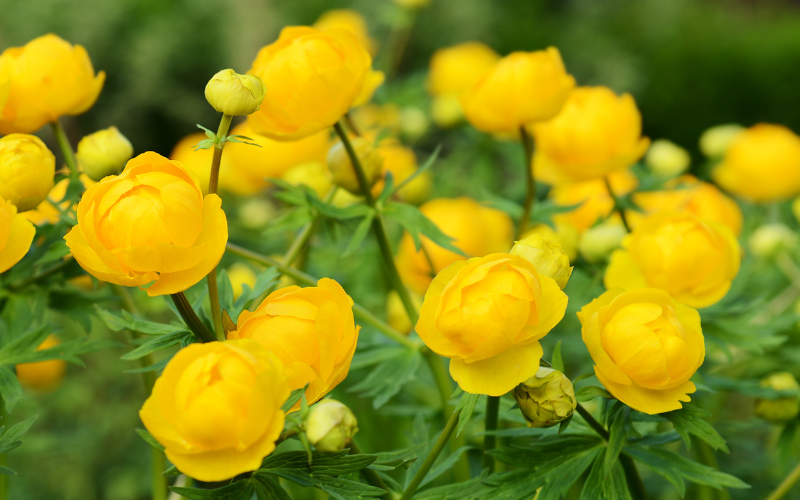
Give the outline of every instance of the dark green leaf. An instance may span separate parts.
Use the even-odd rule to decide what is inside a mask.
[[[565,369],[561,353],[561,340],[559,340],[554,348],[551,363],[552,368],[564,374]]]
[[[160,451],[164,452],[164,446],[159,443],[147,430],[141,429],[136,429],[137,434],[146,442],[153,447]]]
[[[21,437],[27,432],[39,416],[33,416],[12,426],[0,436],[0,454],[6,453],[16,448],[22,444]]]
[[[480,396],[479,394],[472,394],[464,392],[461,397],[455,411],[461,410],[456,431],[456,437],[458,437],[463,429],[467,424],[471,417],[477,402]]]
[[[416,379],[416,373],[421,361],[421,356],[418,350],[410,349],[404,349],[396,356],[388,359],[377,366],[372,372],[350,388],[350,392],[359,392],[362,397],[373,398],[373,407],[377,409],[390,400],[407,383]]]
[[[617,463],[617,459],[626,439],[625,422],[624,413],[618,413],[611,425],[609,431],[610,434],[603,464],[603,475],[606,476],[611,472],[613,467]]]
[[[280,486],[279,482],[266,475],[258,474],[253,477],[256,495],[257,500],[292,500],[286,491]]]
[[[602,397],[608,399],[614,399],[612,395],[607,391],[599,387],[595,386],[585,386],[576,391],[576,398],[578,402],[584,402],[588,401],[597,397]]]
[[[338,500],[353,500],[378,497],[385,494],[385,490],[358,482],[345,479],[331,477],[323,475],[310,474],[304,471],[297,469],[270,469],[265,473],[275,475],[305,487],[314,486]]]
[[[2,396],[6,412],[11,413],[18,401],[24,397],[24,391],[12,369],[7,366],[2,366],[0,369],[0,396]]]
[[[283,412],[288,412],[297,402],[301,400],[308,386],[307,384],[304,388],[293,390],[287,400],[283,403],[282,408]]]
[[[408,231],[414,241],[417,250],[421,249],[421,244],[420,233],[432,240],[435,244],[452,251],[459,255],[466,256],[463,252],[452,244],[453,238],[446,235],[417,208],[408,204],[396,202],[387,202],[383,212],[387,217],[395,221]]]
[[[590,473],[585,482],[581,493],[580,500],[632,500],[629,492],[622,467],[619,463],[616,462],[609,475],[604,475],[603,466],[608,448],[605,452],[599,454],[591,468]]]
[[[121,357],[122,360],[135,360],[157,351],[173,346],[180,343],[187,338],[193,339],[194,335],[188,331],[177,331],[172,333],[159,336],[149,340],[137,348]]]
[[[367,467],[378,458],[374,455],[347,455],[346,451],[333,454],[325,454],[314,452],[312,458],[312,465],[308,467],[308,458],[305,451],[293,451],[270,455],[264,459],[260,471],[266,471],[274,469],[302,469],[311,474],[320,475],[337,476],[357,472]]]
[[[370,210],[358,225],[347,247],[342,255],[343,258],[347,257],[357,250],[364,239],[367,235],[372,224],[375,214],[375,210]]]
[[[682,409],[660,414],[665,418],[669,420],[673,425],[676,431],[680,434],[688,449],[691,445],[690,434],[704,441],[716,450],[720,450],[726,453],[730,453],[725,441],[719,434],[704,418],[711,414],[702,409],[684,404]]]
[[[117,332],[125,330],[133,331],[147,335],[162,335],[172,333],[178,331],[188,331],[184,325],[158,323],[131,315],[129,312],[122,310],[120,315],[112,313],[96,305],[95,309],[99,317],[106,325],[110,329]]]
[[[174,492],[186,498],[194,500],[250,500],[254,491],[254,487],[252,482],[248,480],[242,480],[216,489],[210,490],[194,488],[174,487],[169,488]]]

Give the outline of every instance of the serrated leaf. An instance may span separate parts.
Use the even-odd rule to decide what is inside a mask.
[[[626,435],[625,428],[625,419],[623,413],[619,413],[613,421],[609,430],[609,437],[603,465],[603,475],[606,476],[610,474],[617,461],[619,455],[625,442]]]
[[[186,326],[182,325],[160,323],[147,320],[133,315],[126,311],[122,310],[119,315],[95,305],[95,310],[97,314],[109,329],[116,332],[127,330],[133,331],[147,335],[162,335],[172,333],[176,331],[187,331]]]
[[[280,486],[279,482],[264,474],[258,474],[253,477],[256,495],[257,500],[292,500],[286,491]]]
[[[38,415],[29,418],[12,426],[0,436],[0,454],[6,453],[20,446],[23,442],[19,440],[30,428],[37,419]]]
[[[471,417],[477,402],[480,396],[479,394],[472,394],[464,392],[461,397],[455,411],[461,410],[456,430],[456,437],[458,437],[463,429],[467,424]]]
[[[120,359],[128,361],[139,359],[152,353],[163,349],[168,348],[180,343],[187,338],[194,339],[194,335],[188,331],[177,331],[169,334],[158,336],[149,340],[132,351],[125,354]]]
[[[426,160],[423,164],[408,177],[402,182],[395,187],[392,191],[392,193],[398,192],[410,183],[417,177],[423,173],[431,168],[437,159],[440,153],[442,146],[443,145],[439,144],[434,151]]]
[[[375,211],[371,209],[358,225],[347,247],[343,253],[342,258],[350,256],[361,244],[368,233],[375,216]]]
[[[381,496],[387,492],[383,489],[350,480],[308,473],[298,469],[272,469],[258,473],[265,473],[277,476],[305,487],[315,487],[321,490],[337,500],[353,500],[365,498],[372,498]]]
[[[147,443],[151,446],[162,452],[164,451],[164,446],[159,443],[147,430],[141,429],[135,429],[136,433]]]
[[[394,191],[394,176],[391,171],[387,171],[384,177],[384,186],[380,194],[376,200],[376,204],[382,204],[388,199]]]
[[[661,416],[670,421],[675,429],[682,437],[687,448],[690,448],[691,442],[690,435],[693,435],[709,444],[714,449],[729,453],[725,439],[703,418],[711,414],[702,409],[684,404],[682,409],[661,414]]]
[[[561,340],[559,340],[554,348],[551,363],[552,368],[562,373],[563,374],[565,370],[561,352]]]
[[[624,472],[620,464],[616,463],[608,475],[604,475],[603,466],[608,449],[603,453],[599,454],[591,468],[588,476],[581,492],[580,500],[632,500],[627,485]]]
[[[349,392],[359,392],[362,397],[373,398],[373,407],[376,409],[381,407],[400,391],[404,384],[416,379],[416,373],[421,361],[421,355],[417,349],[404,349],[396,356],[388,359],[379,364],[376,368],[360,381],[349,388]]]
[[[578,402],[584,402],[588,401],[597,397],[602,397],[608,399],[615,399],[608,391],[596,386],[585,386],[576,391],[576,398]]]
[[[250,480],[242,480],[216,489],[210,490],[196,488],[174,487],[170,487],[171,491],[191,500],[250,500],[255,488]]]

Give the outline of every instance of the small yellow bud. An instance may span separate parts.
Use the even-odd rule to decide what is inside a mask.
[[[761,381],[761,386],[770,388],[776,391],[791,391],[796,394],[774,399],[757,399],[755,406],[755,414],[760,417],[774,423],[781,423],[795,418],[800,412],[800,386],[792,374],[788,372],[777,372],[765,378]]]
[[[568,418],[576,410],[577,402],[573,386],[570,380],[562,373],[551,368],[541,367],[535,375],[519,385],[514,390],[514,396],[522,413],[530,427],[543,428],[550,427]]]
[[[653,173],[661,177],[674,177],[686,171],[690,167],[691,158],[688,152],[684,149],[670,141],[662,139],[658,139],[652,143],[645,157],[645,163]]]
[[[434,123],[441,128],[450,128],[460,123],[463,119],[463,111],[458,94],[445,94],[434,97],[431,106],[431,112]]]
[[[407,334],[411,331],[414,326],[409,317],[398,293],[393,289],[387,296],[386,308],[387,314],[387,322],[394,328],[402,333]],[[417,310],[421,309],[422,303],[422,297],[414,292],[409,290],[410,299]]]
[[[335,184],[354,194],[361,194],[361,189],[358,178],[347,151],[343,144],[340,140],[330,150],[328,156],[328,166]],[[370,141],[360,137],[355,137],[350,140],[354,150],[359,159],[365,174],[369,189],[381,178],[383,164],[383,158]]]
[[[133,155],[133,147],[128,140],[115,126],[84,136],[78,144],[76,158],[83,172],[94,181],[99,181],[107,176],[119,174]]]
[[[727,124],[709,128],[700,136],[700,148],[704,155],[710,158],[721,158],[725,153],[735,137],[737,137],[745,128],[737,124]]]
[[[773,257],[782,250],[791,250],[797,246],[798,239],[795,233],[788,227],[779,223],[774,224],[766,224],[759,227],[755,230],[749,239],[748,243],[753,254],[763,258],[769,258]]]
[[[343,404],[332,399],[324,399],[311,407],[308,417],[305,422],[306,434],[310,443],[320,452],[336,453],[348,447],[352,441],[353,435],[358,431],[356,418],[350,409]]]
[[[625,227],[619,223],[609,222],[604,222],[585,231],[581,238],[578,248],[580,253],[587,261],[594,262],[598,262],[605,259],[610,255],[612,251],[620,247],[623,239],[627,233]]]
[[[410,106],[402,109],[400,115],[400,128],[403,135],[413,141],[418,139],[426,133],[429,127],[429,120],[425,113],[420,109],[416,107]]]
[[[517,241],[511,250],[510,254],[520,256],[532,263],[539,274],[552,278],[559,286],[563,290],[567,283],[572,272],[568,257],[558,241],[539,234],[534,234],[521,241]]]
[[[266,89],[261,79],[257,76],[250,74],[238,74],[231,69],[227,69],[219,72],[210,79],[205,89],[205,97],[215,110],[226,115],[237,116],[245,116],[259,110],[265,95]]]
[[[48,194],[54,186],[55,166],[55,157],[41,140],[33,135],[13,133],[0,138],[0,197],[17,207],[19,213],[34,209],[47,198]]]
[[[257,277],[254,271],[247,265],[241,262],[237,262],[227,269],[227,274],[231,284],[233,293],[234,300],[237,300],[241,295],[243,293],[244,285],[248,285],[252,290],[257,282]]]

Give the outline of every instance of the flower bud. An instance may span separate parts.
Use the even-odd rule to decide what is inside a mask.
[[[46,199],[50,191],[54,187],[55,165],[55,158],[44,143],[36,136],[24,134],[10,134],[0,138],[0,197],[16,206],[19,212],[25,212],[35,208]]]
[[[780,223],[763,225],[756,229],[749,239],[749,245],[752,252],[756,255],[763,258],[769,258],[773,257],[782,250],[790,250],[797,246],[798,240],[794,232],[786,226]]]
[[[544,428],[550,427],[568,418],[574,411],[577,405],[574,389],[570,380],[562,373],[551,368],[541,367],[535,375],[517,386],[514,390],[514,396],[522,413],[526,420],[529,427]]]
[[[645,157],[645,163],[654,174],[661,177],[674,177],[686,171],[690,165],[691,159],[689,153],[684,149],[670,141],[662,139],[653,142],[648,151]]]
[[[431,113],[434,123],[441,128],[451,128],[458,124],[463,118],[463,112],[458,95],[454,94],[447,94],[445,95],[435,96],[432,101],[431,108]]]
[[[265,229],[269,222],[275,218],[277,210],[274,204],[270,201],[264,198],[253,197],[243,202],[238,209],[238,217],[239,221],[245,228],[254,230]]]
[[[579,252],[587,261],[596,262],[603,260],[609,256],[612,251],[620,247],[623,239],[627,233],[625,227],[618,223],[610,222],[604,222],[585,231],[581,238],[579,245]]]
[[[574,268],[569,265],[569,259],[558,241],[545,237],[540,234],[534,234],[521,241],[517,241],[510,251],[511,255],[519,255],[533,264],[539,274],[553,279],[563,291]]]
[[[800,398],[796,394],[788,396],[775,399],[757,399],[755,406],[755,414],[764,419],[774,423],[781,423],[795,418],[800,412]],[[796,393],[800,390],[800,386],[793,375],[788,372],[777,372],[765,378],[761,381],[761,386],[770,388],[776,391],[793,391]]]
[[[354,194],[361,194],[361,189],[359,181],[345,146],[340,140],[330,150],[328,156],[328,166],[333,178],[334,183]],[[380,178],[383,166],[383,158],[369,140],[359,137],[350,138],[353,148],[361,163],[369,188],[373,186]]]
[[[320,452],[336,453],[348,447],[352,441],[353,435],[358,431],[356,418],[350,409],[343,404],[332,399],[325,399],[312,406],[305,423],[307,436],[310,443]]]
[[[740,134],[745,129],[741,125],[735,124],[727,124],[709,128],[700,136],[700,148],[704,155],[710,158],[719,158],[723,156],[734,138]]]
[[[133,155],[133,147],[126,137],[120,133],[116,127],[113,126],[84,137],[78,144],[76,156],[82,170],[90,178],[95,181],[99,181],[106,176],[119,174]]]
[[[425,113],[420,109],[413,106],[402,108],[400,115],[400,126],[402,134],[407,137],[412,141],[416,140],[423,136],[427,131],[429,127],[429,120]]]
[[[226,115],[237,116],[245,116],[259,110],[265,95],[266,89],[261,79],[257,76],[250,74],[238,74],[231,69],[227,69],[219,72],[210,79],[205,89],[205,97],[215,110]]]

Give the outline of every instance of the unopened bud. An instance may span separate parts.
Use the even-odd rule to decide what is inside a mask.
[[[788,372],[778,372],[767,377],[761,381],[761,386],[770,388],[776,391],[791,391],[795,393],[794,395],[772,399],[756,399],[755,414],[764,419],[774,423],[781,423],[795,418],[800,412],[800,399],[798,395],[800,388],[794,376]]]
[[[457,94],[445,94],[434,97],[431,106],[432,119],[436,125],[442,128],[450,128],[458,124],[463,118],[463,110],[459,98]]]
[[[345,146],[340,140],[330,150],[328,156],[328,167],[333,178],[334,183],[352,193],[357,195],[362,193],[360,183]],[[360,162],[368,184],[367,188],[371,188],[381,177],[383,164],[383,158],[369,140],[359,137],[355,137],[349,140]]]
[[[571,381],[562,373],[551,368],[541,367],[535,375],[517,386],[514,390],[514,396],[522,413],[530,427],[545,428],[557,424],[571,416],[577,406],[577,402]]]
[[[756,229],[748,240],[749,246],[752,252],[756,255],[763,258],[772,258],[780,252],[786,250],[791,250],[797,246],[797,236],[791,229],[781,223],[763,225]]]
[[[744,129],[741,125],[735,124],[727,124],[709,128],[701,135],[700,142],[700,148],[704,155],[710,158],[721,158],[725,153],[735,137],[739,135]]]
[[[343,404],[332,399],[324,399],[311,407],[305,423],[306,435],[310,443],[320,452],[336,453],[348,447],[352,441],[353,435],[358,431],[356,418],[350,409]]]
[[[691,159],[689,153],[684,149],[668,140],[660,139],[653,142],[648,151],[645,157],[645,162],[649,169],[656,175],[660,177],[674,177],[686,171],[690,165]]]
[[[128,140],[115,126],[88,135],[82,138],[77,147],[76,158],[83,172],[94,181],[99,181],[105,177],[119,174],[133,155],[133,147]]]
[[[589,229],[585,231],[581,238],[579,245],[579,250],[582,256],[589,262],[598,262],[607,258],[613,250],[619,248],[627,232],[624,226],[618,223],[610,222],[605,222]]]
[[[429,127],[429,120],[425,113],[417,107],[410,106],[402,109],[400,115],[400,128],[403,135],[413,141],[417,140],[425,134]]]
[[[533,234],[523,240],[516,242],[510,253],[524,258],[534,266],[539,274],[552,278],[562,290],[566,286],[573,269],[570,265],[568,257],[558,241],[546,237],[540,234]]]
[[[227,69],[219,72],[210,79],[205,89],[205,96],[207,100],[215,110],[226,115],[237,116],[246,116],[258,110],[264,98],[266,90],[262,81],[259,77],[249,74],[238,74],[231,69]]]

